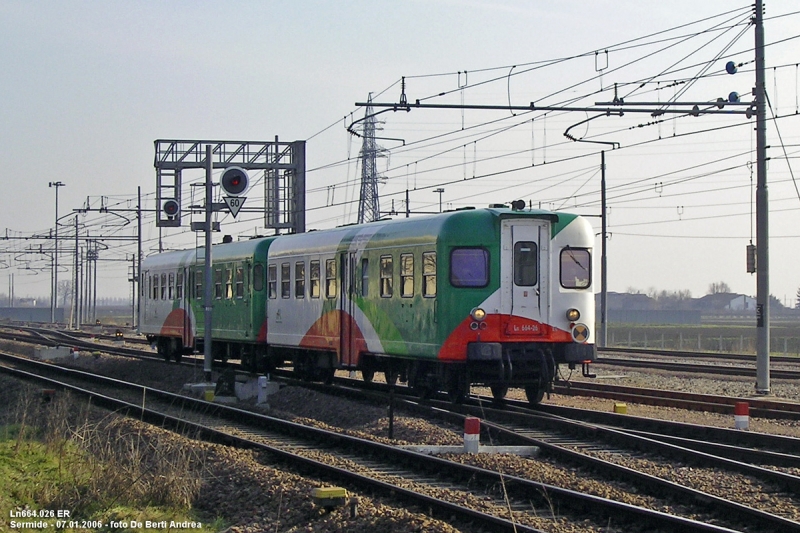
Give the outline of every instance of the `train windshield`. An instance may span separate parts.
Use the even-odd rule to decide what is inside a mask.
[[[484,287],[488,284],[489,278],[489,255],[488,251],[482,248],[457,248],[452,251],[451,256],[450,280],[452,285],[456,287]]]
[[[588,249],[576,248],[566,248],[561,251],[560,258],[560,280],[562,287],[572,289],[583,289],[588,288],[591,284],[591,256]]]

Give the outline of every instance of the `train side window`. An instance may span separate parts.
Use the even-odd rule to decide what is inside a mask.
[[[140,297],[149,297],[149,287],[150,279],[149,275],[145,272],[140,274],[140,280],[139,285]]]
[[[424,297],[436,297],[436,252],[426,252],[422,254],[423,270],[423,285],[422,289]]]
[[[264,284],[264,268],[262,264],[256,264],[253,268],[253,290],[257,292],[263,290]]]
[[[223,274],[221,269],[214,269],[214,295],[216,299],[221,299],[223,295],[222,278]]]
[[[277,298],[277,264],[268,265],[268,277],[267,282],[268,292],[268,296],[271,300]]]
[[[381,297],[388,298],[392,297],[393,293],[393,259],[391,255],[385,255],[380,257],[380,287]]]
[[[151,298],[154,300],[158,299],[158,275],[154,275],[151,279],[152,279],[151,287],[152,291],[151,294]]]
[[[518,286],[536,286],[538,278],[538,248],[536,242],[524,241],[519,241],[514,244],[513,256],[514,270],[514,283]]]
[[[309,264],[309,296],[312,298],[320,298],[320,260],[312,260]]]
[[[224,273],[225,288],[224,297],[227,299],[233,299],[233,270],[230,268],[225,268]]]
[[[200,300],[203,296],[203,289],[204,269],[197,269],[195,273],[195,298]]]
[[[175,285],[175,277],[174,273],[170,273],[168,279],[168,298],[169,300],[173,300],[175,291],[174,289]]]
[[[361,297],[367,297],[369,293],[369,262],[368,258],[362,258],[361,265]]]
[[[183,291],[184,275],[182,271],[177,273],[176,279],[175,290],[175,295],[177,299],[183,299]]]
[[[413,297],[414,291],[414,258],[413,254],[400,254],[400,261],[401,291],[401,297]]]
[[[465,287],[478,288],[487,286],[489,281],[489,254],[488,250],[481,248],[454,248],[451,253],[450,268],[450,282],[455,287]]]
[[[578,248],[564,248],[560,254],[560,280],[562,287],[572,289],[587,289],[591,284],[591,255],[588,249]]]
[[[304,298],[305,294],[305,264],[302,260],[295,263],[295,298]]]
[[[237,266],[235,269],[235,280],[234,278],[235,286],[235,297],[238,299],[242,299],[244,296],[244,270],[242,266]]]
[[[162,273],[164,274],[161,274],[160,297],[162,300],[166,300],[167,284],[167,280],[166,273]]]
[[[290,265],[290,263],[281,263],[281,298],[289,298],[291,294]]]
[[[326,298],[335,298],[337,295],[336,263],[336,259],[327,259],[325,263],[326,265]]]

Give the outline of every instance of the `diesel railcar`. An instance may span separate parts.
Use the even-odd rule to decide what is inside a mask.
[[[214,285],[213,346],[215,357],[240,358],[246,365],[264,371],[290,362],[297,374],[308,379],[329,379],[337,369],[359,370],[367,382],[381,371],[388,382],[405,381],[423,396],[442,389],[456,402],[475,384],[488,386],[497,400],[503,398],[510,387],[524,388],[530,403],[539,402],[562,363],[572,368],[595,360],[592,267],[593,229],[582,217],[563,213],[493,207],[486,209],[465,209],[424,217],[384,221],[213,246]],[[199,349],[203,339],[202,274],[204,253],[201,249],[150,256],[143,262],[140,328],[166,357],[178,358],[180,354]]]
[[[213,312],[212,339],[216,359],[240,359],[252,367],[257,360],[266,358],[266,301],[264,295],[264,283],[268,248],[274,237],[216,245],[212,251]],[[142,263],[140,286],[139,329],[166,360],[180,361],[183,355],[203,350],[204,332],[203,286],[204,276],[205,248],[160,253],[147,257]]]

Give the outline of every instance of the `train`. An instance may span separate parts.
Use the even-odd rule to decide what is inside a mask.
[[[328,229],[216,244],[212,248],[212,350],[215,360],[239,359],[252,372],[269,372],[288,365],[300,379],[330,381],[337,370],[359,371],[367,383],[381,372],[388,384],[405,383],[423,397],[440,391],[454,401],[462,401],[474,385],[489,387],[495,400],[502,401],[510,388],[523,388],[530,403],[538,404],[560,374],[561,365],[586,370],[596,358],[592,253],[595,236],[590,223],[579,215],[493,204],[486,208],[464,208],[431,215],[383,220]],[[204,247],[154,254],[141,261],[139,330],[166,360],[180,361],[182,355],[204,351]]]

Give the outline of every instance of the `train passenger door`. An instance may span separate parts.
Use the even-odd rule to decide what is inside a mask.
[[[194,342],[194,333],[192,321],[193,318],[190,305],[191,299],[191,290],[189,280],[189,268],[184,267],[179,270],[178,278],[176,281],[176,289],[179,305],[183,311],[182,315],[183,319],[182,336],[183,347],[192,347]]]
[[[150,320],[148,315],[149,311],[149,305],[151,294],[150,277],[149,270],[140,272],[139,303],[139,310],[138,325],[140,329],[144,324],[149,324]]]
[[[547,333],[540,325],[548,323],[549,313],[549,223],[545,221],[526,219],[507,219],[502,221],[501,283],[502,289],[501,299],[504,312],[511,315],[505,331],[509,334],[530,335],[542,335]]]
[[[356,282],[356,252],[342,252],[339,256],[339,284],[340,288],[339,303],[340,361],[341,365],[346,366],[356,365],[358,361],[358,348],[356,344],[357,334],[357,327],[355,321],[356,304],[355,300]]]

